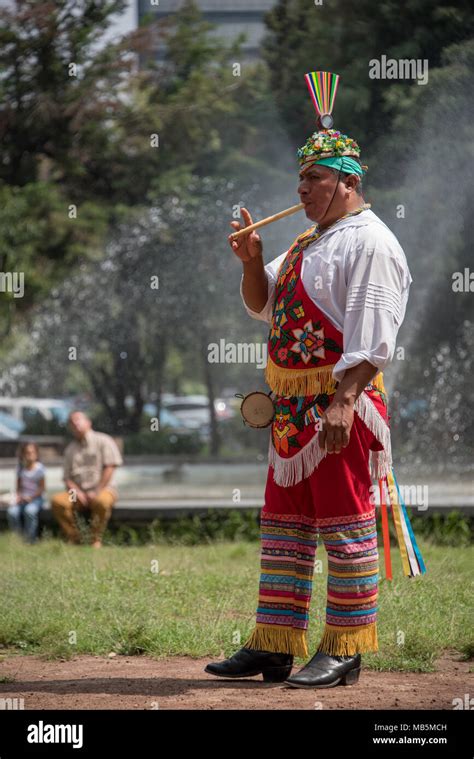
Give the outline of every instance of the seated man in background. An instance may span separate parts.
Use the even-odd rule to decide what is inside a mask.
[[[69,543],[80,544],[81,538],[76,519],[76,512],[89,511],[91,515],[92,546],[100,548],[102,544],[102,536],[117,498],[117,491],[110,485],[115,467],[120,466],[123,462],[119,449],[111,436],[92,429],[92,423],[85,413],[74,410],[69,416],[68,425],[76,439],[69,444],[65,450],[64,479],[67,490],[55,494],[52,499],[52,507],[53,513]]]

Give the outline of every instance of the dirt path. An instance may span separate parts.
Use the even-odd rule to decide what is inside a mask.
[[[159,660],[143,657],[116,656],[112,657],[78,656],[70,660],[45,661],[35,656],[2,656],[0,662],[0,698],[24,698],[24,709],[263,709],[316,709],[453,709],[453,700],[474,692],[474,676],[469,672],[470,662],[460,661],[456,653],[447,652],[437,663],[437,671],[429,674],[411,673],[381,673],[364,670],[356,686],[311,690],[292,689],[282,684],[264,684],[261,677],[237,681],[215,678],[202,671],[210,659],[194,659],[187,657],[175,657]],[[12,678],[12,682],[1,682],[5,677]]]

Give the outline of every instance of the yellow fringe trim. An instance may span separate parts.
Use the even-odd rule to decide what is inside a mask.
[[[266,382],[275,394],[288,396],[315,395],[321,393],[333,393],[336,389],[336,381],[332,376],[332,370],[336,364],[319,367],[313,367],[305,369],[289,369],[281,367],[274,363],[270,356],[268,358],[265,373]]]
[[[383,372],[379,371],[371,381],[371,383],[376,389],[385,394],[386,394],[386,392],[383,379]]]
[[[359,653],[378,651],[377,623],[361,626],[362,627],[331,626],[326,624],[323,635],[317,650],[330,655],[350,656]]]
[[[278,366],[269,355],[265,371],[265,378],[268,385],[275,394],[288,396],[293,395],[297,396],[324,393],[335,393],[337,382],[332,375],[335,364],[318,367],[291,369]],[[383,372],[379,371],[371,381],[372,386],[386,395],[383,377]]]
[[[306,631],[300,629],[283,626],[256,623],[254,630],[251,635],[243,645],[243,647],[260,650],[270,651],[278,653],[286,653],[303,658],[309,657],[309,653],[307,645]]]

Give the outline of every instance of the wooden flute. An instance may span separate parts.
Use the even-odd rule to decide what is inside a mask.
[[[305,207],[303,203],[300,203],[291,207],[241,229],[235,232],[230,235],[231,239],[235,240],[251,232],[256,229],[271,223],[301,210]]]

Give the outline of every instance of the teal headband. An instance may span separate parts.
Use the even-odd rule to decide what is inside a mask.
[[[334,156],[317,160],[312,165],[324,165],[341,171],[345,173],[358,175],[359,177],[363,177],[365,171],[359,163],[349,156],[342,156],[338,157]]]

